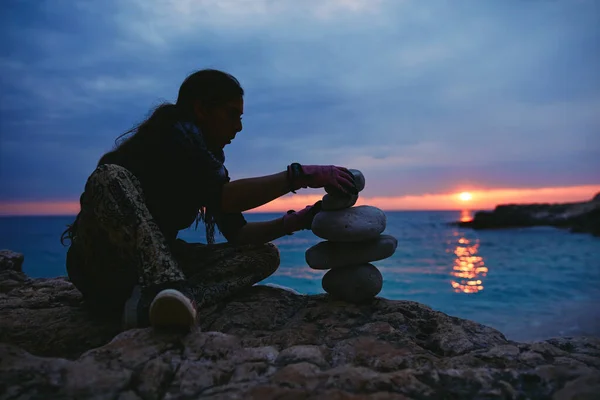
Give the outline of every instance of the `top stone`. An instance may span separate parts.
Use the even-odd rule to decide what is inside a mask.
[[[354,178],[355,184],[358,191],[358,192],[362,191],[365,187],[366,181],[365,183],[365,178],[361,171],[354,169],[349,169],[349,170],[352,174]]]
[[[353,176],[356,188],[358,192],[362,191],[365,187],[366,182],[365,179],[364,175],[359,170],[353,169],[348,169],[349,171]],[[332,195],[339,195],[339,194],[335,188],[326,186],[325,189],[326,192]]]
[[[309,248],[305,253],[305,259],[308,265],[313,269],[321,270],[330,269],[371,262],[385,259],[393,255],[396,250],[398,242],[396,238],[390,235],[380,235],[377,239],[359,242],[345,242],[323,241]]]
[[[342,242],[355,242],[368,240],[377,238],[386,228],[386,217],[384,212],[376,207],[364,205],[333,211],[322,211],[316,214],[313,220],[311,229],[315,235],[326,240]]]

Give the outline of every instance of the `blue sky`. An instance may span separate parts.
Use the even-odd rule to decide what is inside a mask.
[[[246,91],[244,129],[226,150],[228,168],[234,179],[278,172],[294,161],[310,164],[334,164],[360,169],[366,175],[369,196],[398,196],[444,193],[460,187],[523,188],[600,184],[600,2],[532,0],[483,1],[265,0],[172,1],[144,0],[114,1],[4,0],[0,23],[0,201],[76,200],[101,154],[111,148],[116,137],[141,120],[161,101],[174,101],[183,78],[198,68],[220,68],[237,76]]]

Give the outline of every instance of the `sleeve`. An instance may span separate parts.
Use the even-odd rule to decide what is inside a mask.
[[[228,241],[230,241],[234,234],[247,224],[246,220],[242,213],[218,213],[215,216],[215,220],[219,230]]]
[[[248,223],[245,218],[241,212],[235,213],[227,213],[221,212],[219,206],[213,209],[218,211],[214,212],[215,221],[220,231],[226,239],[230,240],[231,237],[240,229]],[[225,178],[225,183],[230,181],[229,175],[227,170],[223,165],[224,174]],[[218,199],[220,202],[220,194]]]

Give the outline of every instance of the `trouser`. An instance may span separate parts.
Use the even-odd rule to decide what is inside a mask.
[[[199,307],[212,305],[272,275],[280,264],[279,251],[273,244],[249,245],[236,246],[226,243],[207,245],[200,243],[188,243],[180,239],[168,243],[146,206],[140,183],[136,177],[126,169],[116,165],[101,165],[90,175],[81,198],[81,209],[76,222],[75,236],[67,255],[67,271],[71,280],[83,295],[85,302],[95,311],[120,311],[136,285],[140,285],[143,292],[152,292],[182,283],[192,287],[193,299]]]

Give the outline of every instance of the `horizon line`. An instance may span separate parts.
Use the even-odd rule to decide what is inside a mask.
[[[387,209],[379,208],[385,212],[470,212],[474,213],[482,211],[491,211],[491,209],[472,209],[465,207],[466,208],[446,209]],[[0,214],[0,218],[27,217],[76,217],[78,213],[62,214],[54,214],[50,213],[42,214]],[[282,211],[258,211],[248,210],[241,213],[248,214],[282,214]]]
[[[497,188],[489,189],[464,186],[458,187],[456,191],[447,193],[393,196],[361,195],[354,206],[369,205],[388,212],[419,211],[462,211],[466,209],[472,211],[492,210],[501,205],[530,204],[560,204],[584,202],[589,201],[600,192],[600,184],[589,185],[535,188]],[[69,200],[24,200],[0,201],[0,216],[73,216],[78,214],[80,210],[80,202],[74,198]],[[247,213],[284,213],[290,210],[300,210],[322,199],[323,194],[308,193],[304,194],[287,194],[264,205],[242,212]]]

